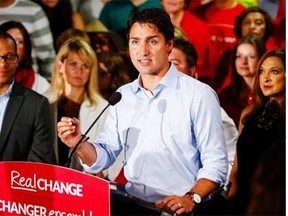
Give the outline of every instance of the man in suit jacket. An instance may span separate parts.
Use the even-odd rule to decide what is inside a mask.
[[[16,48],[16,43],[12,37],[6,32],[0,32],[0,161],[30,161],[56,164],[55,155],[52,142],[53,134],[51,127],[50,109],[48,101],[45,97],[15,82],[14,81],[14,76],[18,63]]]

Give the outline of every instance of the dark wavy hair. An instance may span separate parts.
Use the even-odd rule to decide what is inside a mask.
[[[260,83],[259,79],[260,73],[260,68],[263,63],[267,58],[271,57],[275,57],[281,60],[281,61],[285,69],[286,67],[286,51],[283,49],[274,49],[265,53],[261,58],[258,63],[255,81],[254,85],[255,99],[255,106],[258,107],[259,107],[265,104],[265,103],[270,99],[264,96],[260,87]],[[280,106],[282,108],[286,106],[283,104]],[[285,100],[285,97],[284,98]]]
[[[163,34],[166,42],[167,42],[174,39],[174,27],[171,21],[169,14],[162,9],[156,8],[146,8],[148,9],[139,10],[141,11],[138,10],[133,13],[128,20],[127,24],[128,26],[127,37],[129,41],[129,36],[131,28],[134,23],[146,24],[150,24],[155,25],[158,29],[159,32]]]
[[[21,22],[13,21],[8,21],[0,25],[0,30],[3,31],[7,32],[9,30],[14,28],[19,29],[23,37],[24,41],[24,53],[25,53],[21,62],[19,62],[19,64],[18,68],[21,68],[30,69],[33,67],[32,52],[32,45],[29,33],[28,32]]]
[[[265,23],[266,25],[264,37],[262,39],[266,42],[269,38],[271,36],[274,34],[274,25],[273,20],[269,14],[265,10],[261,8],[256,6],[251,6],[253,7],[249,7],[242,12],[237,16],[235,20],[234,31],[236,37],[241,38],[243,37],[242,32],[242,25],[243,21],[248,14],[253,13],[257,13],[255,12],[261,13],[264,17]]]
[[[282,63],[284,68],[286,69],[286,53],[285,49],[280,49],[277,48],[266,52],[260,59],[257,66],[256,76],[254,84],[254,89],[255,101],[251,110],[243,117],[242,122],[244,124],[246,120],[264,106],[269,102],[269,97],[265,96],[262,91],[260,86],[260,82],[259,78],[261,70],[260,68],[265,60],[270,57],[275,57],[281,60]],[[285,104],[286,100],[286,96],[284,95],[284,99],[281,104],[277,105],[280,109],[280,116],[283,122],[287,118],[285,117],[286,113],[286,108]],[[285,94],[285,90],[284,93]]]

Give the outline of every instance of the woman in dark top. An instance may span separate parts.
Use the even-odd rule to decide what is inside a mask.
[[[232,184],[229,194],[229,198],[233,204],[233,212],[230,214],[234,214],[244,215],[251,195],[250,184],[260,160],[262,156],[272,145],[277,140],[285,140],[285,77],[286,73],[285,68],[285,50],[281,49],[275,49],[264,54],[260,60],[258,66],[254,89],[255,95],[255,103],[251,106],[247,107],[242,113],[240,127],[239,126],[240,134],[237,144],[237,152],[230,177]]]

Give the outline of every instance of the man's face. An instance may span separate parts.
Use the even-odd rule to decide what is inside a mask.
[[[12,41],[8,39],[0,38],[0,84],[0,89],[6,88],[7,86],[7,89],[10,85],[13,79],[16,69],[18,65],[18,61],[17,60],[13,63],[11,63],[11,59],[15,59],[16,54],[16,50],[14,45]],[[5,61],[4,57],[5,58],[6,58],[6,63]],[[9,62],[8,64],[7,62],[8,60]]]
[[[162,75],[166,73],[169,66],[168,56],[168,52],[172,49],[173,43],[172,41],[166,42],[163,34],[160,33],[155,25],[134,23],[130,30],[129,41],[129,51],[132,62],[141,75]]]
[[[190,70],[186,61],[186,57],[184,53],[179,49],[175,47],[174,47],[169,55],[169,61],[173,63],[177,69],[177,70],[182,72],[190,76],[191,75]]]
[[[191,67],[188,65],[187,58],[183,51],[180,49],[176,47],[173,47],[172,51],[169,55],[169,61],[173,63],[177,70],[184,73],[185,74],[197,79],[198,76],[196,71],[196,67],[194,66]]]

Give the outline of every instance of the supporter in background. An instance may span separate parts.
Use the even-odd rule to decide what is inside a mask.
[[[49,105],[47,98],[16,82],[15,83],[14,77],[18,64],[18,60],[16,43],[11,35],[4,31],[0,31],[0,84],[0,161],[26,161],[56,164],[55,156],[52,143],[53,132],[51,126],[50,112]]]
[[[286,52],[282,49],[277,49],[266,52],[258,62],[254,91],[255,89],[255,103],[244,110],[241,116],[241,126],[239,127],[240,135],[237,144],[237,151],[234,163],[230,177],[232,184],[229,194],[229,199],[232,200],[233,205],[231,214],[234,215],[238,214],[242,215],[246,212],[251,195],[250,185],[261,159],[262,155],[266,153],[275,142],[280,141],[279,145],[285,145],[284,141],[286,132],[285,126],[286,114],[285,102],[286,78],[286,67],[285,63],[286,59]],[[269,190],[267,194],[263,193],[263,200],[272,192]],[[269,212],[263,212],[264,215],[268,215]],[[283,180],[284,179],[279,179],[279,185]],[[263,172],[269,172],[267,169]]]
[[[91,41],[92,48],[94,49],[96,53],[103,51],[111,51],[120,52],[123,48],[123,41],[121,37],[116,33],[112,31],[109,31],[106,27],[101,21],[97,20],[93,20],[93,21],[87,24],[85,28],[85,30],[87,33]]]
[[[234,23],[236,16],[246,9],[245,7],[237,2],[237,0],[215,0],[203,5],[197,7],[190,12],[209,25],[210,39],[209,57],[207,62],[209,69],[208,68],[209,73],[206,82],[213,87],[215,81],[214,80],[217,66],[223,54],[228,50],[232,50],[236,47],[237,39],[234,33]]]
[[[258,35],[265,43],[267,50],[270,50],[271,48],[275,48],[274,40],[273,36],[274,32],[274,25],[272,19],[268,13],[264,10],[256,6],[246,9],[236,17],[234,31],[236,36],[238,40],[243,37],[249,35]],[[233,50],[227,50],[222,56],[216,68],[214,82],[212,86],[218,94],[225,88],[230,85],[232,78],[232,70],[231,70],[233,63],[233,54],[234,56]]]
[[[91,44],[90,38],[89,37],[86,31],[78,29],[72,28],[70,28],[66,30],[59,35],[56,41],[56,49],[57,53],[65,41],[71,38],[79,37],[83,39],[88,43]]]
[[[248,35],[257,35],[261,38],[263,39],[266,44],[267,50],[269,50],[275,48],[275,44],[269,44],[269,40],[272,36],[273,38],[274,30],[274,25],[273,21],[271,17],[266,11],[259,7],[255,6],[256,7],[250,7],[245,10],[236,17],[234,30],[236,37],[240,39],[241,38]]]
[[[130,82],[131,82],[128,71],[127,70],[127,66],[121,55],[119,53],[111,51],[104,51],[97,53],[98,65],[98,79],[99,89],[101,94],[104,98],[108,100],[113,93],[121,86]]]
[[[85,26],[85,22],[83,18],[80,14],[80,13],[72,10],[72,8],[70,0],[32,0],[34,1],[40,5],[46,14],[49,21],[54,42],[54,47],[56,50],[56,41],[60,34],[67,29],[72,27],[80,30],[84,30]]]
[[[164,10],[168,13],[174,26],[180,27],[185,33],[188,39],[195,47],[197,51],[198,55],[197,67],[198,75],[199,80],[203,80],[205,83],[205,77],[209,76],[207,64],[208,60],[209,53],[209,49],[210,35],[208,25],[196,17],[187,10],[189,1],[187,0],[161,0],[162,5]]]
[[[13,21],[9,21],[0,25],[0,30],[5,31],[11,35],[15,40],[17,45],[18,65],[16,72],[14,76],[15,81],[41,94],[42,94],[49,88],[50,84],[47,79],[43,77],[39,74],[34,71],[33,67],[32,54],[32,46],[29,34],[25,28],[20,22]]]
[[[194,45],[187,40],[180,38],[175,38],[174,41],[173,48],[170,54],[169,55],[169,61],[173,63],[177,69],[178,70],[186,74],[187,75],[197,79],[198,77],[197,68],[198,54]]]
[[[51,31],[47,17],[45,13],[40,6],[32,1],[26,0],[6,0],[4,1],[0,1],[0,24],[10,20],[21,22],[29,33],[32,44],[32,48],[33,66],[35,71],[39,73],[46,78],[51,79],[51,72],[53,67],[53,63],[55,58],[55,51],[53,45],[53,39]],[[59,23],[59,20],[56,22]]]
[[[231,84],[226,88],[219,94],[220,103],[223,108],[234,121],[238,129],[241,113],[246,106],[253,104],[254,100],[254,83],[256,75],[256,71],[258,62],[261,57],[266,51],[265,43],[261,38],[256,35],[249,35],[240,39],[237,44],[234,53],[234,62],[232,70],[233,71]]]
[[[127,47],[127,22],[130,15],[135,11],[153,7],[162,8],[160,1],[161,0],[118,0],[114,1],[114,0],[107,3],[106,3],[101,12],[100,16],[100,20],[109,30],[119,34],[124,42],[124,46]]]
[[[64,116],[68,116],[72,118],[79,118],[81,123],[80,123],[84,134],[91,125],[92,123],[108,103],[105,99],[102,98],[98,90],[98,78],[97,59],[94,51],[86,41],[77,37],[68,40],[63,44],[58,53],[55,60],[53,73],[52,74],[51,87],[46,94],[52,107],[53,114],[52,118],[54,122],[53,126],[55,131],[57,122]],[[60,166],[65,166],[66,164],[69,152],[69,148],[58,139],[55,136],[54,144],[57,154],[57,161]],[[87,135],[92,141],[96,138],[106,118],[106,110],[105,112]],[[76,169],[81,170],[83,169],[78,160],[78,158],[75,153],[70,167]]]

